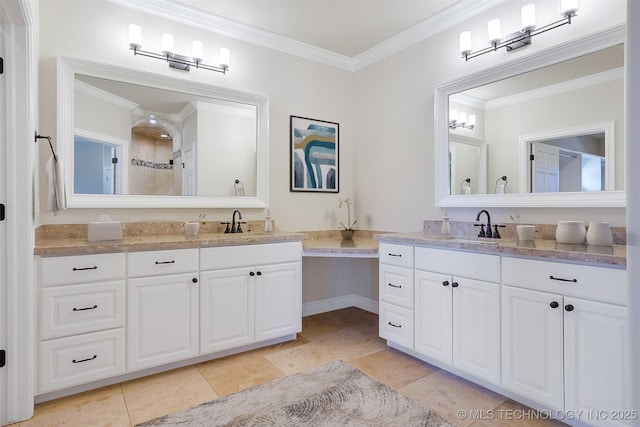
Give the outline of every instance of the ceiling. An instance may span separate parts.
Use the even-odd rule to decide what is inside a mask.
[[[198,11],[224,18],[338,54],[353,58],[407,30],[419,23],[435,16],[461,1],[456,0],[278,0],[173,0],[178,3]]]

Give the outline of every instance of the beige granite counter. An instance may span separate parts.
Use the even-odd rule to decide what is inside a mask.
[[[343,240],[338,230],[327,230],[323,231],[311,231],[303,232],[308,236],[303,242],[304,255],[312,257],[343,257],[366,258],[378,258],[378,241],[373,237],[375,233],[380,233],[369,230],[357,230],[352,240]]]
[[[34,254],[42,256],[73,255],[104,253],[144,251],[151,250],[176,249],[255,244],[264,243],[273,243],[291,241],[301,241],[307,236],[302,233],[276,232],[267,233],[263,232],[254,232],[234,234],[213,233],[201,234],[195,237],[187,237],[183,234],[152,235],[144,236],[127,236],[118,241],[88,242],[86,238],[69,238],[47,239],[36,241]]]
[[[427,231],[427,232],[380,234],[373,237],[382,242],[456,249],[502,255],[509,255],[593,264],[616,266],[622,268],[626,267],[626,245],[598,246],[561,244],[549,239],[538,239],[527,242],[519,242],[512,238],[498,239],[464,238],[457,238]]]

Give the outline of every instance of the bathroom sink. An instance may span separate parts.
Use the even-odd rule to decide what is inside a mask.
[[[446,240],[457,243],[462,244],[486,245],[497,245],[500,243],[501,239],[483,238],[464,238],[448,237],[444,237],[444,240]]]

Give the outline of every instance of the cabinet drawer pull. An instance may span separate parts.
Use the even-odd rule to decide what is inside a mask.
[[[164,264],[174,264],[175,262],[175,260],[170,260],[172,261],[155,261],[156,266],[157,265]]]
[[[83,267],[81,268],[73,267],[72,271],[80,271],[93,270],[97,270],[98,268],[98,266],[95,266],[91,267]]]
[[[555,301],[554,301],[550,303],[550,307],[554,309],[559,307],[559,303]]]
[[[89,361],[96,359],[99,356],[95,355],[94,356],[86,359],[78,360],[74,359],[73,358],[72,363],[77,364],[77,363],[81,363]]]
[[[549,279],[559,281],[568,282],[577,283],[577,279],[567,279],[555,277],[552,274],[551,276],[550,274]]]
[[[396,328],[400,328],[402,327],[401,325],[397,325],[391,322],[388,322],[388,326],[389,325]]]
[[[400,285],[395,285],[391,283],[388,283],[388,286],[395,288],[398,288],[399,289],[403,287]]]
[[[389,256],[396,257],[402,257],[402,254],[400,254],[388,253]]]
[[[99,306],[96,305],[94,305],[90,307],[78,308],[74,307],[72,311],[82,311],[95,309]]]

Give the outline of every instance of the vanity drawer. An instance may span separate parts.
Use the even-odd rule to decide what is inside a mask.
[[[414,330],[413,311],[408,309],[384,303],[380,303],[379,326],[379,331],[380,337],[408,348],[413,349],[413,340]]]
[[[417,247],[415,258],[416,269],[432,272],[463,277],[496,283],[500,281],[500,257],[496,255],[492,255],[475,253],[436,249],[431,248]]]
[[[414,247],[412,246],[400,245],[384,243],[379,243],[379,259],[381,263],[403,267],[412,268],[414,264]]]
[[[502,283],[510,285],[588,299],[617,304],[626,305],[627,301],[626,276],[626,270],[610,268],[589,266],[518,258],[504,257],[502,263]]]
[[[193,272],[198,270],[198,248],[192,249],[168,250],[157,251],[135,252],[128,254],[128,277],[139,277],[161,275],[183,273]]]
[[[99,254],[53,257],[48,257],[40,258],[40,278],[42,286],[48,286],[61,284],[84,283],[125,278],[125,257],[123,253],[114,253],[112,254]]]
[[[244,245],[202,248],[200,254],[201,271],[245,267],[251,267],[259,265],[264,265],[280,263],[300,262],[302,255],[302,246],[300,242],[288,242],[281,243],[250,245]]]
[[[413,270],[408,268],[392,266],[381,264],[379,271],[379,292],[381,301],[401,306],[413,310],[414,300]]]
[[[47,392],[118,375],[125,372],[124,342],[124,329],[111,330],[45,341],[40,344],[40,392]]]
[[[41,295],[41,339],[48,339],[120,327],[124,326],[125,310],[125,280],[119,280],[95,284],[64,286],[44,288]]]

